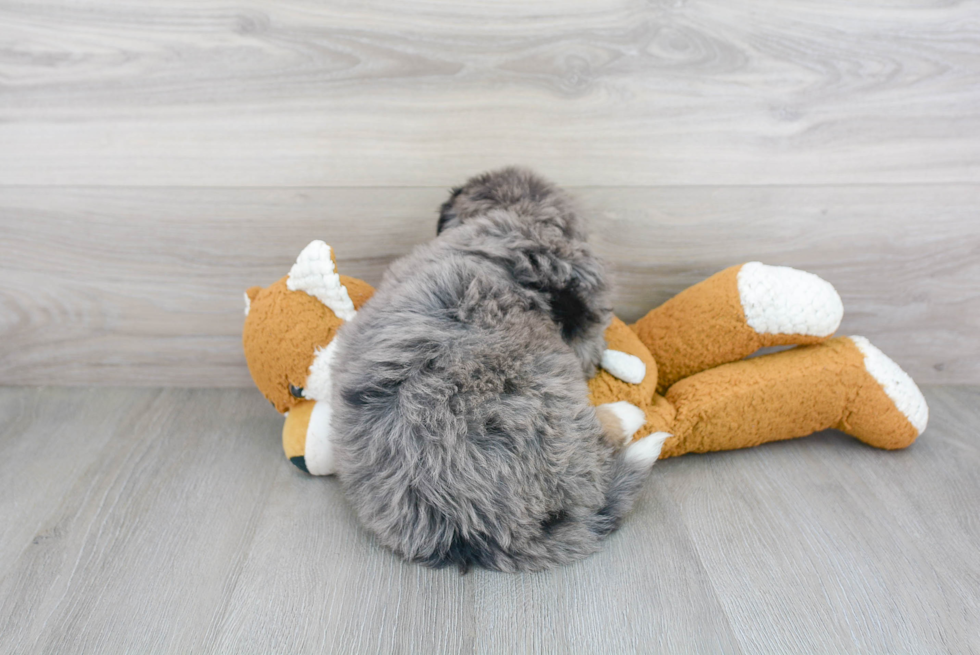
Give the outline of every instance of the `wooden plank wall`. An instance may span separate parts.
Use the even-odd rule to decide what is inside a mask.
[[[552,0],[524,2],[315,2],[311,0],[0,2],[0,384],[250,385],[239,345],[243,288],[277,280],[306,241],[321,237],[336,246],[343,272],[377,283],[385,265],[434,233],[435,210],[450,186],[481,170],[513,162],[530,165],[575,191],[591,214],[597,248],[613,264],[619,314],[630,319],[721,267],[751,259],[812,269],[838,286],[846,304],[845,332],[867,335],[923,383],[980,383],[980,83],[980,6],[975,2],[880,2]]]

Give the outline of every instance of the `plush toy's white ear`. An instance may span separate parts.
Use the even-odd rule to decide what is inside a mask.
[[[341,282],[333,264],[330,247],[321,240],[314,240],[302,250],[288,275],[287,288],[294,291],[303,291],[321,301],[341,319],[345,321],[351,320],[357,313],[346,288]]]
[[[257,297],[262,290],[262,288],[257,286],[253,286],[248,289],[244,292],[244,299],[245,307],[244,312],[245,316],[249,315],[251,303],[253,299]]]

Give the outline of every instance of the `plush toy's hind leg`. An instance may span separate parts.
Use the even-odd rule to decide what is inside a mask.
[[[824,341],[837,329],[843,314],[843,305],[837,293],[829,283],[812,274],[785,267],[775,267],[753,262],[727,269],[687,289],[651,312],[631,326],[656,359],[659,371],[658,391],[662,393],[678,380],[721,364],[737,361],[766,346],[812,344]]]
[[[667,398],[677,411],[672,431],[675,437],[665,442],[661,457],[668,457],[685,453],[736,449],[805,435],[831,428],[839,429],[875,447],[893,449],[907,447],[925,427],[928,414],[926,403],[914,382],[890,359],[861,337],[842,337],[815,346],[803,346],[783,352],[723,365],[681,380],[668,390]]]

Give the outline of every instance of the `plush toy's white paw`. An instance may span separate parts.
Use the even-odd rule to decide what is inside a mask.
[[[311,475],[330,475],[336,473],[332,444],[330,440],[330,428],[331,408],[329,402],[316,402],[310,416],[306,438],[304,455],[306,468]]]
[[[640,467],[652,467],[659,457],[661,452],[664,441],[673,435],[665,432],[657,432],[649,435],[630,445],[626,450],[625,455],[626,459]]]
[[[644,378],[646,374],[646,367],[643,361],[637,357],[621,351],[608,349],[604,351],[601,362],[601,367],[612,375],[626,382],[633,384],[639,384]]]
[[[920,390],[910,376],[896,363],[862,336],[850,336],[851,340],[864,356],[864,364],[867,371],[880,385],[899,411],[906,417],[920,435],[925,429],[928,421],[928,406]]]
[[[617,435],[624,443],[628,443],[636,432],[646,423],[646,416],[642,409],[626,401],[621,401],[612,403],[606,403],[596,407],[596,411],[601,420],[605,415],[612,417],[619,428]],[[603,421],[604,425],[608,424],[607,420]]]
[[[747,324],[760,334],[794,334],[823,337],[832,335],[839,326],[843,315],[843,303],[832,285],[814,274],[787,267],[765,265],[758,262],[751,262],[742,266],[737,277],[738,289]]]

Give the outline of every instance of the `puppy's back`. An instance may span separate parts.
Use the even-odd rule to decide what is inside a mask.
[[[348,497],[362,522],[388,547],[408,559],[432,566],[473,564],[501,570],[537,569],[578,559],[596,550],[601,538],[618,524],[645,476],[645,468],[632,465],[605,442],[589,398],[581,362],[563,338],[561,327],[555,322],[547,291],[517,283],[506,247],[494,242],[495,229],[520,219],[504,213],[457,228],[392,265],[371,301],[341,330],[334,368],[334,419],[339,474]]]

